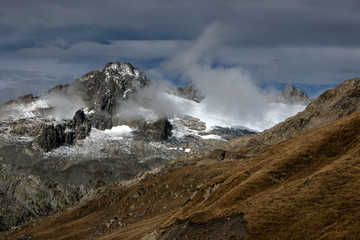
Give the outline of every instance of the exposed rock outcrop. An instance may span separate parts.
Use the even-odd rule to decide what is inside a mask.
[[[58,94],[65,96],[70,96],[76,93],[82,100],[89,111],[95,111],[91,118],[92,125],[100,130],[109,129],[114,126],[117,120],[116,112],[122,102],[136,95],[137,90],[148,86],[150,82],[140,70],[129,63],[123,63],[113,62],[106,64],[105,69],[90,72],[81,77],[71,84],[57,86],[49,91],[49,93]]]
[[[26,221],[42,217],[71,203],[78,201],[86,192],[84,189],[74,189],[57,182],[42,179],[38,176],[34,175],[16,175],[7,170],[12,166],[3,164],[1,173],[0,174],[0,196],[1,208],[6,208],[1,210],[0,227],[0,232],[18,225]],[[3,187],[7,185],[7,189]]]
[[[85,139],[89,134],[90,134],[92,125],[89,119],[85,114],[83,110],[78,110],[75,114],[75,115],[72,121],[71,120],[68,124],[69,128],[74,131],[77,140]]]
[[[138,135],[137,140],[158,141],[164,141],[168,139],[171,135],[172,126],[168,119],[166,118],[162,118],[152,123],[147,123],[143,125],[141,129],[137,132]]]
[[[292,84],[288,84],[284,91],[281,93],[279,97],[279,101],[288,104],[293,104],[308,105],[312,100],[307,94],[299,89],[295,88]]]
[[[82,110],[78,110],[75,114],[74,118],[64,124],[57,124],[56,126],[52,125],[45,125],[39,136],[37,136],[36,141],[38,145],[43,151],[47,152],[51,150],[59,147],[63,145],[70,145],[74,144],[76,140],[80,140],[83,139],[90,134],[91,130],[91,123]]]
[[[91,111],[94,110],[96,114],[92,120],[94,126],[99,129],[105,129],[113,127],[113,122],[112,118],[114,118],[117,110],[121,102],[134,96],[138,88],[148,87],[149,81],[142,72],[128,63],[108,63],[102,71],[94,71],[89,73],[78,79],[75,83],[83,92],[83,99]]]
[[[184,88],[177,88],[177,92],[176,94],[182,97],[187,99],[192,100],[199,103],[200,102],[204,99],[205,99],[205,97],[200,91],[192,82],[188,82],[185,86]]]

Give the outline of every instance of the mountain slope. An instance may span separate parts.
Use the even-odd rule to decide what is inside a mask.
[[[206,222],[211,219],[243,213],[249,234],[246,238],[253,239],[312,239],[324,237],[332,239],[339,238],[356,239],[360,231],[355,227],[359,222],[358,214],[360,197],[357,190],[360,186],[359,175],[360,159],[359,155],[360,139],[358,132],[360,125],[360,111],[350,116],[307,133],[303,134],[271,147],[255,158],[227,172],[210,184],[214,185],[221,183],[215,192],[205,201],[200,194],[197,199],[195,198],[186,206],[181,209],[176,218],[181,219],[188,219],[196,223]]]
[[[360,186],[360,112],[355,110],[358,106],[349,104],[344,113],[340,113],[334,117],[341,119],[322,125],[320,120],[310,119],[310,125],[304,125],[315,128],[318,123],[323,126],[295,136],[287,140],[265,148],[257,155],[250,157],[236,153],[223,155],[220,150],[221,159],[214,155],[203,155],[202,162],[196,161],[175,167],[179,162],[173,162],[155,171],[146,173],[131,181],[125,181],[102,188],[92,200],[73,207],[67,211],[2,234],[10,239],[28,235],[38,239],[81,239],[85,238],[120,239],[203,239],[207,237],[212,239],[357,239],[360,233],[360,196],[358,190]],[[331,90],[314,102],[320,104],[323,100],[324,110],[328,106],[336,107],[352,100],[356,101],[358,81],[353,80],[341,85],[335,90],[348,89],[349,96],[341,95]],[[327,116],[331,111],[323,111],[317,117]],[[344,118],[339,116],[354,112]],[[210,156],[214,156],[217,161],[213,162]],[[299,114],[300,117],[310,113]],[[342,104],[336,103],[336,98]],[[296,122],[295,117],[291,121]]]
[[[308,105],[305,110],[289,118],[273,127],[255,135],[232,140],[223,148],[229,151],[238,152],[252,153],[261,151],[264,147],[278,143],[296,135],[318,127],[324,124],[337,120],[354,112],[360,109],[360,78],[355,78],[343,82],[343,83],[336,87],[326,91]]]

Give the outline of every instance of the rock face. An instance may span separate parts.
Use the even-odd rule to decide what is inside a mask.
[[[41,133],[36,139],[37,144],[43,151],[47,152],[51,150],[59,147],[63,145],[72,145],[76,142],[74,141],[83,139],[90,134],[91,130],[91,123],[88,117],[87,118],[82,110],[78,110],[75,114],[74,118],[64,124],[59,124],[55,126],[53,125],[45,125]]]
[[[108,63],[102,71],[97,71],[91,72],[78,79],[75,84],[81,86],[77,88],[83,89],[83,99],[91,111],[94,110],[96,114],[94,116],[92,120],[94,126],[99,129],[107,129],[113,127],[113,118],[119,105],[122,101],[130,98],[135,95],[136,90],[148,86],[149,82],[143,73],[138,70],[140,69],[134,68],[130,63]]]
[[[256,133],[245,129],[227,128],[220,127],[216,127],[209,132],[212,134],[214,134],[220,136],[224,139],[229,140],[241,137],[243,136],[255,134]]]
[[[41,217],[53,211],[63,207],[78,200],[86,193],[85,189],[73,189],[57,182],[42,179],[38,176],[34,175],[30,175],[26,176],[12,172],[15,171],[14,167],[9,164],[2,164],[0,176],[0,196],[1,208],[0,231],[3,231],[17,225],[22,222]]]
[[[41,133],[37,138],[37,143],[42,150],[46,152],[47,152],[55,148],[57,148],[66,143],[67,144],[72,144],[72,142],[73,138],[72,133],[64,133],[64,129],[63,126],[59,125],[53,126],[55,125],[48,125],[43,128],[43,129]]]
[[[70,129],[74,131],[77,140],[85,139],[89,134],[90,134],[92,125],[89,119],[82,110],[78,110],[75,114],[74,118],[73,119],[69,124]]]
[[[293,104],[308,105],[311,101],[312,100],[307,94],[300,90],[295,88],[292,84],[288,84],[284,91],[280,94],[279,99],[279,101],[285,103],[289,104]]]
[[[200,102],[205,98],[202,94],[199,89],[196,88],[192,82],[188,82],[184,88],[179,88],[177,89],[178,93],[178,95],[190,100],[192,100],[196,102]]]
[[[93,71],[88,73],[81,77],[71,84],[57,86],[48,92],[68,96],[74,94],[79,95],[84,102],[86,107],[91,111],[95,112],[91,117],[92,126],[102,130],[112,128],[116,120],[116,112],[122,102],[135,96],[137,90],[148,86],[150,82],[140,70],[129,63],[122,63],[115,62],[111,63],[108,63],[103,70]]]
[[[148,141],[164,141],[168,139],[171,135],[172,126],[168,119],[166,118],[162,118],[150,124],[146,124],[142,130],[144,134],[141,134],[140,138],[145,139]]]

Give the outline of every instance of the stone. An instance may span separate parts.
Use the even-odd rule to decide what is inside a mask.
[[[55,126],[53,125],[45,125],[39,136],[36,138],[36,142],[41,149],[46,152],[59,147],[63,145],[73,145],[76,140],[80,140],[85,138],[90,134],[92,125],[88,117],[84,114],[83,110],[78,110],[75,114],[74,118],[70,121],[64,124],[59,124]]]

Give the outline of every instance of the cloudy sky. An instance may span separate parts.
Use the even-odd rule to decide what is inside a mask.
[[[360,76],[360,1],[342,0],[276,0],[272,1],[264,0],[251,1],[215,0],[134,0],[130,1],[114,0],[64,0],[60,1],[42,0],[2,0],[0,11],[0,103],[26,93],[40,94],[54,85],[71,82],[91,70],[101,69],[110,61],[130,62],[143,71],[152,80],[166,79],[172,81],[176,86],[185,76],[179,77],[184,66],[192,63],[203,64],[210,72],[214,69],[236,68],[244,74],[259,88],[283,88],[286,84],[291,83],[315,96],[325,89],[336,85],[347,79]],[[175,67],[176,63],[183,67]]]

